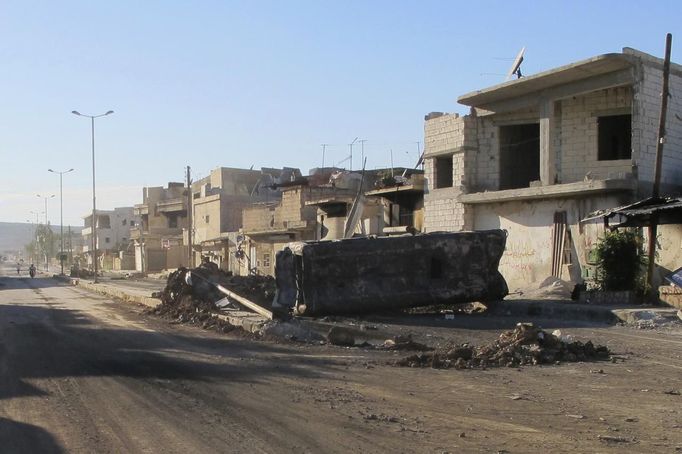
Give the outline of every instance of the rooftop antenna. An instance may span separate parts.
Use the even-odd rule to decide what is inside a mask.
[[[521,72],[520,66],[524,59],[525,45],[519,52],[516,57],[506,77],[505,81],[509,81],[511,79],[512,75],[516,75],[518,80],[523,76]]]
[[[391,177],[394,177],[394,173],[393,156],[393,151],[394,150],[390,149],[390,153],[391,169]]]
[[[353,146],[355,143],[359,138],[360,137],[356,137],[349,145],[350,153],[349,160],[350,158],[350,169],[349,169],[352,173],[353,161]]]
[[[361,144],[361,162],[364,162],[364,145],[367,140],[365,139],[361,139],[357,141]]]
[[[324,168],[325,164],[325,157],[326,147],[330,145],[328,144],[321,144],[322,150],[322,168]]]

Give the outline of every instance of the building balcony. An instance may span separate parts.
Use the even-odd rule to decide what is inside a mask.
[[[185,197],[181,197],[171,199],[159,201],[156,206],[158,211],[164,213],[169,213],[186,211],[187,207],[187,201]]]
[[[133,208],[133,214],[137,216],[148,215],[149,213],[149,208],[147,204],[135,204]]]
[[[617,192],[633,192],[636,188],[636,180],[629,178],[624,179],[609,179],[560,184],[513,189],[462,194],[458,196],[459,201],[465,204],[480,204],[510,202],[522,200],[532,200],[556,198],[565,198],[582,197]]]

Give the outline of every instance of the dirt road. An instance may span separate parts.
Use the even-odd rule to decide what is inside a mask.
[[[336,347],[278,344],[246,339],[237,334],[220,335],[142,315],[140,308],[110,300],[47,278],[34,279],[0,276],[0,452],[267,452],[437,452],[674,452],[682,449],[682,397],[674,392],[682,390],[682,334],[678,331],[640,331],[619,327],[562,328],[564,332],[606,344],[624,359],[616,363],[591,363],[517,369],[445,370],[395,368],[387,364],[396,354]],[[479,343],[496,337],[500,330],[478,326],[476,330],[452,329],[452,338]]]

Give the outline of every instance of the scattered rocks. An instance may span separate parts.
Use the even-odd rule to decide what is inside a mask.
[[[387,339],[382,346],[378,347],[387,350],[401,350],[424,351],[433,350],[433,349],[423,344],[413,341],[411,335],[410,334],[406,335],[400,335],[396,336],[392,339]]]
[[[613,436],[605,435],[599,435],[598,438],[601,441],[608,443],[630,443],[634,441],[634,439],[629,439],[631,438]]]
[[[552,334],[546,332],[530,323],[519,323],[515,329],[502,333],[496,341],[490,344],[478,347],[474,347],[467,344],[431,351],[423,351],[398,360],[394,364],[398,366],[410,367],[455,368],[517,367],[522,365],[553,364],[560,362],[571,362],[609,359],[609,349],[604,346],[596,346],[590,341],[583,343],[579,341],[565,342]]]

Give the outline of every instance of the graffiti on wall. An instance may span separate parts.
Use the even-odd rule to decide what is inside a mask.
[[[526,240],[524,241],[508,241],[505,251],[500,261],[500,270],[507,280],[511,282],[517,281],[534,282],[536,272],[539,266],[545,265],[542,260],[543,252],[550,250],[549,240],[534,242]]]

